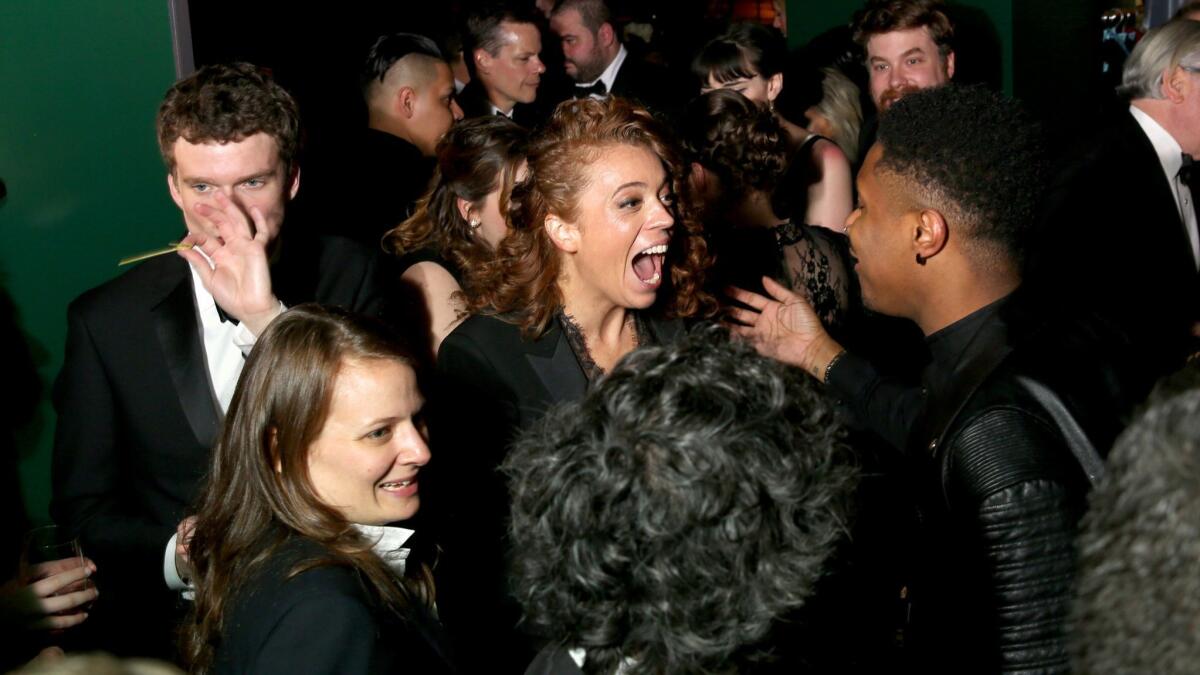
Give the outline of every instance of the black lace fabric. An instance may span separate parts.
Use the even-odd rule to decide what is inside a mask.
[[[821,227],[785,222],[774,229],[780,256],[782,280],[791,290],[803,292],[826,328],[835,328],[844,325],[851,302],[851,272],[848,266],[848,251],[845,236]]]
[[[589,382],[594,382],[605,375],[605,370],[596,363],[589,351],[586,338],[582,330],[572,316],[561,307],[556,311],[556,316],[579,365]],[[648,328],[638,312],[628,312],[629,319],[633,324],[634,329],[635,347],[651,343]]]

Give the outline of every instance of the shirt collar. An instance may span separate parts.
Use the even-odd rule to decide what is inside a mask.
[[[613,84],[620,69],[627,56],[627,51],[622,43],[615,57],[597,79],[586,83],[580,82],[575,85],[579,87],[589,87],[595,84],[596,81],[602,81],[605,86],[605,92],[611,94]]]
[[[1130,105],[1130,112],[1149,139],[1167,176],[1172,179],[1177,175],[1182,165],[1182,148],[1169,132],[1164,128],[1150,115],[1136,106]]]
[[[372,542],[372,550],[398,575],[403,575],[410,549],[401,547],[415,532],[414,530],[390,526],[363,525],[357,523],[353,525],[368,541]]]
[[[489,101],[488,105],[490,109],[490,114],[493,115],[499,114],[511,119],[513,118],[513,111],[515,110],[515,106],[506,113]]]

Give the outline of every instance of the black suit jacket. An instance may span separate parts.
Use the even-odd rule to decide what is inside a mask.
[[[168,655],[175,594],[166,589],[162,571],[165,547],[197,492],[222,420],[210,381],[188,264],[178,256],[162,256],[143,263],[119,277],[83,294],[70,304],[64,364],[55,385],[54,402],[58,417],[53,456],[51,511],[55,521],[80,537],[83,552],[98,563],[96,580],[102,594],[87,628],[113,631],[92,635],[96,647],[120,653]],[[374,314],[382,312],[377,292],[375,257],[347,239],[285,242],[272,272],[276,295],[288,305],[314,300]]]
[[[1190,336],[1191,324],[1200,319],[1200,280],[1175,199],[1152,144],[1130,113],[1124,110],[1059,174],[1046,201],[1026,277],[1026,287],[1052,299],[1059,311],[1075,309],[1098,313],[1118,324],[1145,360],[1147,383],[1180,367],[1196,343]]]
[[[675,77],[664,67],[645,61],[629,53],[616,74],[610,93],[639,102],[655,113],[663,116],[669,120],[678,119],[684,106],[697,92],[687,90],[687,86],[690,81],[688,77]]]
[[[288,578],[291,568],[304,561],[329,556],[317,543],[295,537],[269,558],[228,606],[222,637],[215,654],[212,672],[219,674],[249,673],[260,674],[324,673],[341,675],[389,673],[448,673],[455,672],[440,625],[426,610],[416,607],[404,618],[379,606],[353,569],[343,566],[322,566]]]
[[[448,632],[459,647],[465,672],[521,673],[536,653],[535,645],[515,630],[521,610],[506,592],[505,540],[509,502],[506,484],[498,469],[515,437],[540,419],[553,404],[582,399],[589,383],[557,321],[552,321],[547,332],[535,340],[523,339],[517,326],[494,316],[470,316],[443,341],[438,354],[439,398],[432,439],[436,465],[437,497],[441,502],[444,555],[440,568],[439,607]],[[683,333],[683,322],[647,320],[653,343],[671,342]]]

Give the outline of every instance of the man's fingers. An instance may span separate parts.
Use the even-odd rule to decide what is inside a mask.
[[[771,301],[770,299],[755,293],[734,286],[730,286],[725,289],[726,295],[740,303],[752,307],[757,310],[762,311]]]
[[[762,277],[764,288],[772,298],[782,303],[786,304],[802,297],[769,277]]]
[[[98,596],[98,591],[94,586],[81,590],[45,598],[41,601],[42,607],[46,613],[55,614],[84,605],[95,600]]]
[[[187,261],[197,273],[206,289],[211,287],[211,281],[214,274],[214,270],[204,256],[192,249],[180,249],[176,252]]]
[[[753,327],[761,316],[760,313],[738,307],[731,307],[727,309],[727,318],[742,326]]]
[[[39,597],[47,597],[74,583],[81,581],[91,575],[92,569],[86,565],[78,565],[76,559],[76,567],[55,573],[38,581],[31,585],[32,592]]]
[[[32,623],[31,627],[35,629],[44,630],[59,630],[69,628],[77,625],[83,622],[89,615],[85,612],[80,612],[64,615],[54,615],[46,616]]]
[[[261,243],[266,244],[268,231],[265,218],[260,208],[255,205],[249,206],[249,212],[254,226],[252,234],[253,238]]]
[[[231,235],[250,239],[254,237],[254,229],[249,219],[240,206],[232,201],[223,193],[218,191],[213,199],[226,217],[223,229],[218,223],[218,230],[223,238],[229,239]]]

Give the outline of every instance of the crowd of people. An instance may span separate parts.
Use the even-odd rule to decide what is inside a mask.
[[[452,35],[383,34],[369,48],[359,77],[368,119],[354,142],[364,162],[348,175],[302,187],[300,107],[268,73],[250,63],[207,64],[170,87],[157,113],[158,146],[187,232],[179,244],[80,296],[68,307],[65,358],[55,389],[52,519],[87,555],[36,565],[0,589],[0,618],[25,648],[3,665],[19,665],[45,646],[158,659],[198,673],[704,673],[759,672],[1184,673],[1200,662],[1200,584],[1193,572],[1200,521],[1200,462],[1195,355],[1200,351],[1200,250],[1192,159],[1200,150],[1200,3],[1146,33],[1129,56],[1105,130],[1065,158],[1049,157],[1040,126],[1017,101],[982,86],[956,84],[955,26],[940,0],[869,0],[853,18],[846,58],[817,64],[788,55],[782,2],[774,26],[733,22],[673,72],[630,44],[604,0],[472,5]],[[541,87],[548,62],[569,82],[562,96]],[[53,667],[47,651],[29,669]]]

